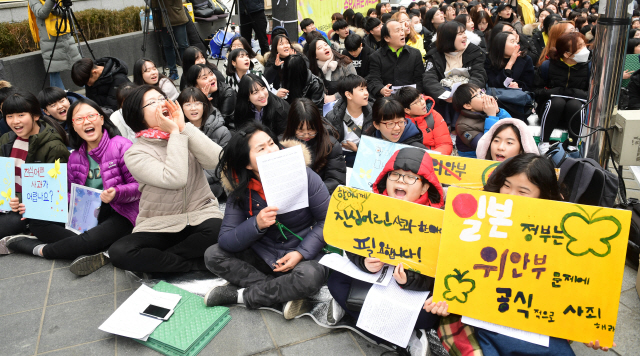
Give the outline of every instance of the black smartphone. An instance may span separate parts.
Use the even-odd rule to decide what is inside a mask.
[[[140,313],[140,314],[158,319],[166,320],[173,314],[173,310],[161,307],[156,305],[150,304],[144,311]]]

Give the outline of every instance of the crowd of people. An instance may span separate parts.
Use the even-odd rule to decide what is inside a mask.
[[[319,31],[311,18],[302,19],[298,39],[281,27],[273,28],[270,45],[261,41],[258,51],[243,36],[232,40],[223,74],[199,47],[181,47],[183,74],[176,88],[175,59],[168,55],[170,74],[167,78],[152,59],[140,58],[130,67],[116,57],[75,59],[70,73],[75,84],[86,89],[84,96],[52,86],[34,94],[3,82],[1,86],[0,156],[15,158],[16,197],[8,202],[12,211],[0,214],[0,254],[20,253],[51,259],[71,259],[70,272],[87,276],[109,262],[121,269],[145,273],[208,270],[230,283],[210,290],[204,298],[207,305],[243,304],[249,308],[281,306],[287,320],[307,311],[309,297],[327,283],[333,297],[326,320],[334,326],[344,315],[359,316],[346,302],[354,280],[317,263],[325,251],[323,228],[331,194],[340,185],[345,185],[347,167],[353,167],[362,135],[413,146],[396,151],[372,186],[374,193],[437,208],[444,207],[445,195],[427,151],[502,162],[485,185],[485,191],[562,201],[553,163],[544,156],[555,129],[568,130],[569,146],[578,146],[590,81],[590,48],[594,48],[598,2],[566,0],[494,3],[430,0],[396,8],[381,3],[364,14],[350,10],[333,14],[331,32]],[[68,182],[102,190],[98,226],[77,235],[60,223],[24,218],[20,166],[30,163],[54,163],[68,163]],[[525,352],[529,355],[574,355],[567,340],[552,338],[548,349],[462,323],[459,316],[447,313],[447,304],[428,299],[421,310],[408,351],[412,355],[426,355],[426,329],[437,329],[445,348],[455,355],[497,355]],[[300,145],[305,156],[307,188],[309,207],[282,214],[266,201],[256,157]],[[434,279],[397,266],[392,277],[406,290],[433,291]],[[351,261],[364,272],[375,273],[383,267],[381,260],[348,254]],[[505,105],[501,95],[519,96],[526,105]],[[629,40],[629,54],[640,54],[640,41]],[[536,122],[534,113],[539,117],[539,145],[531,128]],[[633,29],[640,28],[640,13],[634,12]],[[588,346],[606,350],[596,340]],[[640,38],[640,31],[631,31],[632,38]],[[223,214],[218,203],[227,201]]]

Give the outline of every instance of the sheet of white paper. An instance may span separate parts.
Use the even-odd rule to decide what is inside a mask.
[[[450,91],[445,91],[445,92],[441,94],[438,98],[442,100],[445,100],[450,98],[451,96],[452,98],[452,92]]]
[[[503,85],[506,87],[504,88],[508,88],[511,83],[512,81],[513,83],[513,78],[507,77],[504,82]]]
[[[362,329],[401,347],[406,347],[410,338],[420,311],[423,307],[425,301],[430,293],[428,292],[409,291],[401,289],[393,278],[387,286],[373,285],[369,291],[365,300],[357,322],[357,327]]]
[[[399,90],[404,87],[409,87],[416,88],[416,84],[411,84],[410,85],[392,86],[391,88],[392,90],[392,94],[394,94]]]
[[[362,271],[347,258],[335,253],[331,253],[322,257],[319,263],[325,266],[356,279],[364,281],[369,283],[387,286],[393,274],[393,266],[386,265],[377,273],[373,274]]]
[[[346,170],[346,180],[345,185],[348,186],[349,186],[350,179],[353,169],[349,167],[347,167]]]
[[[147,308],[150,303],[168,309],[174,309],[182,297],[176,294],[161,292],[156,291],[142,284],[98,329],[110,333],[146,341],[149,336],[163,321],[139,314]]]
[[[491,323],[463,316],[462,315],[461,321],[465,324],[495,332],[504,335],[535,344],[546,347],[549,347],[549,336],[539,334],[525,331]]]
[[[301,146],[295,146],[289,148],[261,156],[256,159],[264,192],[268,206],[273,206],[278,207],[277,213],[281,214],[305,208],[309,206],[308,197],[308,185],[306,168]]]

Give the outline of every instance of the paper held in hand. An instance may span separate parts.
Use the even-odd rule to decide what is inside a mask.
[[[261,181],[268,206],[274,206],[278,208],[278,214],[281,214],[305,208],[309,206],[308,195],[308,185],[306,167],[302,151],[302,147],[300,145],[261,156],[256,158]]]
[[[70,193],[71,195],[70,200],[69,217],[65,227],[69,230],[75,232],[76,234],[80,234],[98,225],[98,216],[102,202],[100,198],[102,191],[100,190],[72,183]]]

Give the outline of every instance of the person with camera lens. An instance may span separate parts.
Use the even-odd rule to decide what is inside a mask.
[[[167,16],[177,45],[180,58],[182,58],[184,51],[189,47],[189,43],[187,33],[187,24],[189,20],[183,8],[182,0],[151,0],[151,7],[154,11],[153,18],[160,23],[157,25],[162,28],[161,35],[162,42],[167,64],[170,70],[169,79],[174,80],[179,79],[176,64],[176,50],[163,16],[158,12],[161,8],[158,1],[162,1],[162,5],[166,10]]]
[[[72,0],[29,0],[29,21],[34,41],[40,46],[45,69],[49,75],[50,86],[54,86],[65,90],[65,88],[60,76],[60,72],[71,69],[73,63],[81,59],[78,47],[71,33],[70,21],[66,18],[64,9],[69,8],[72,4]]]

